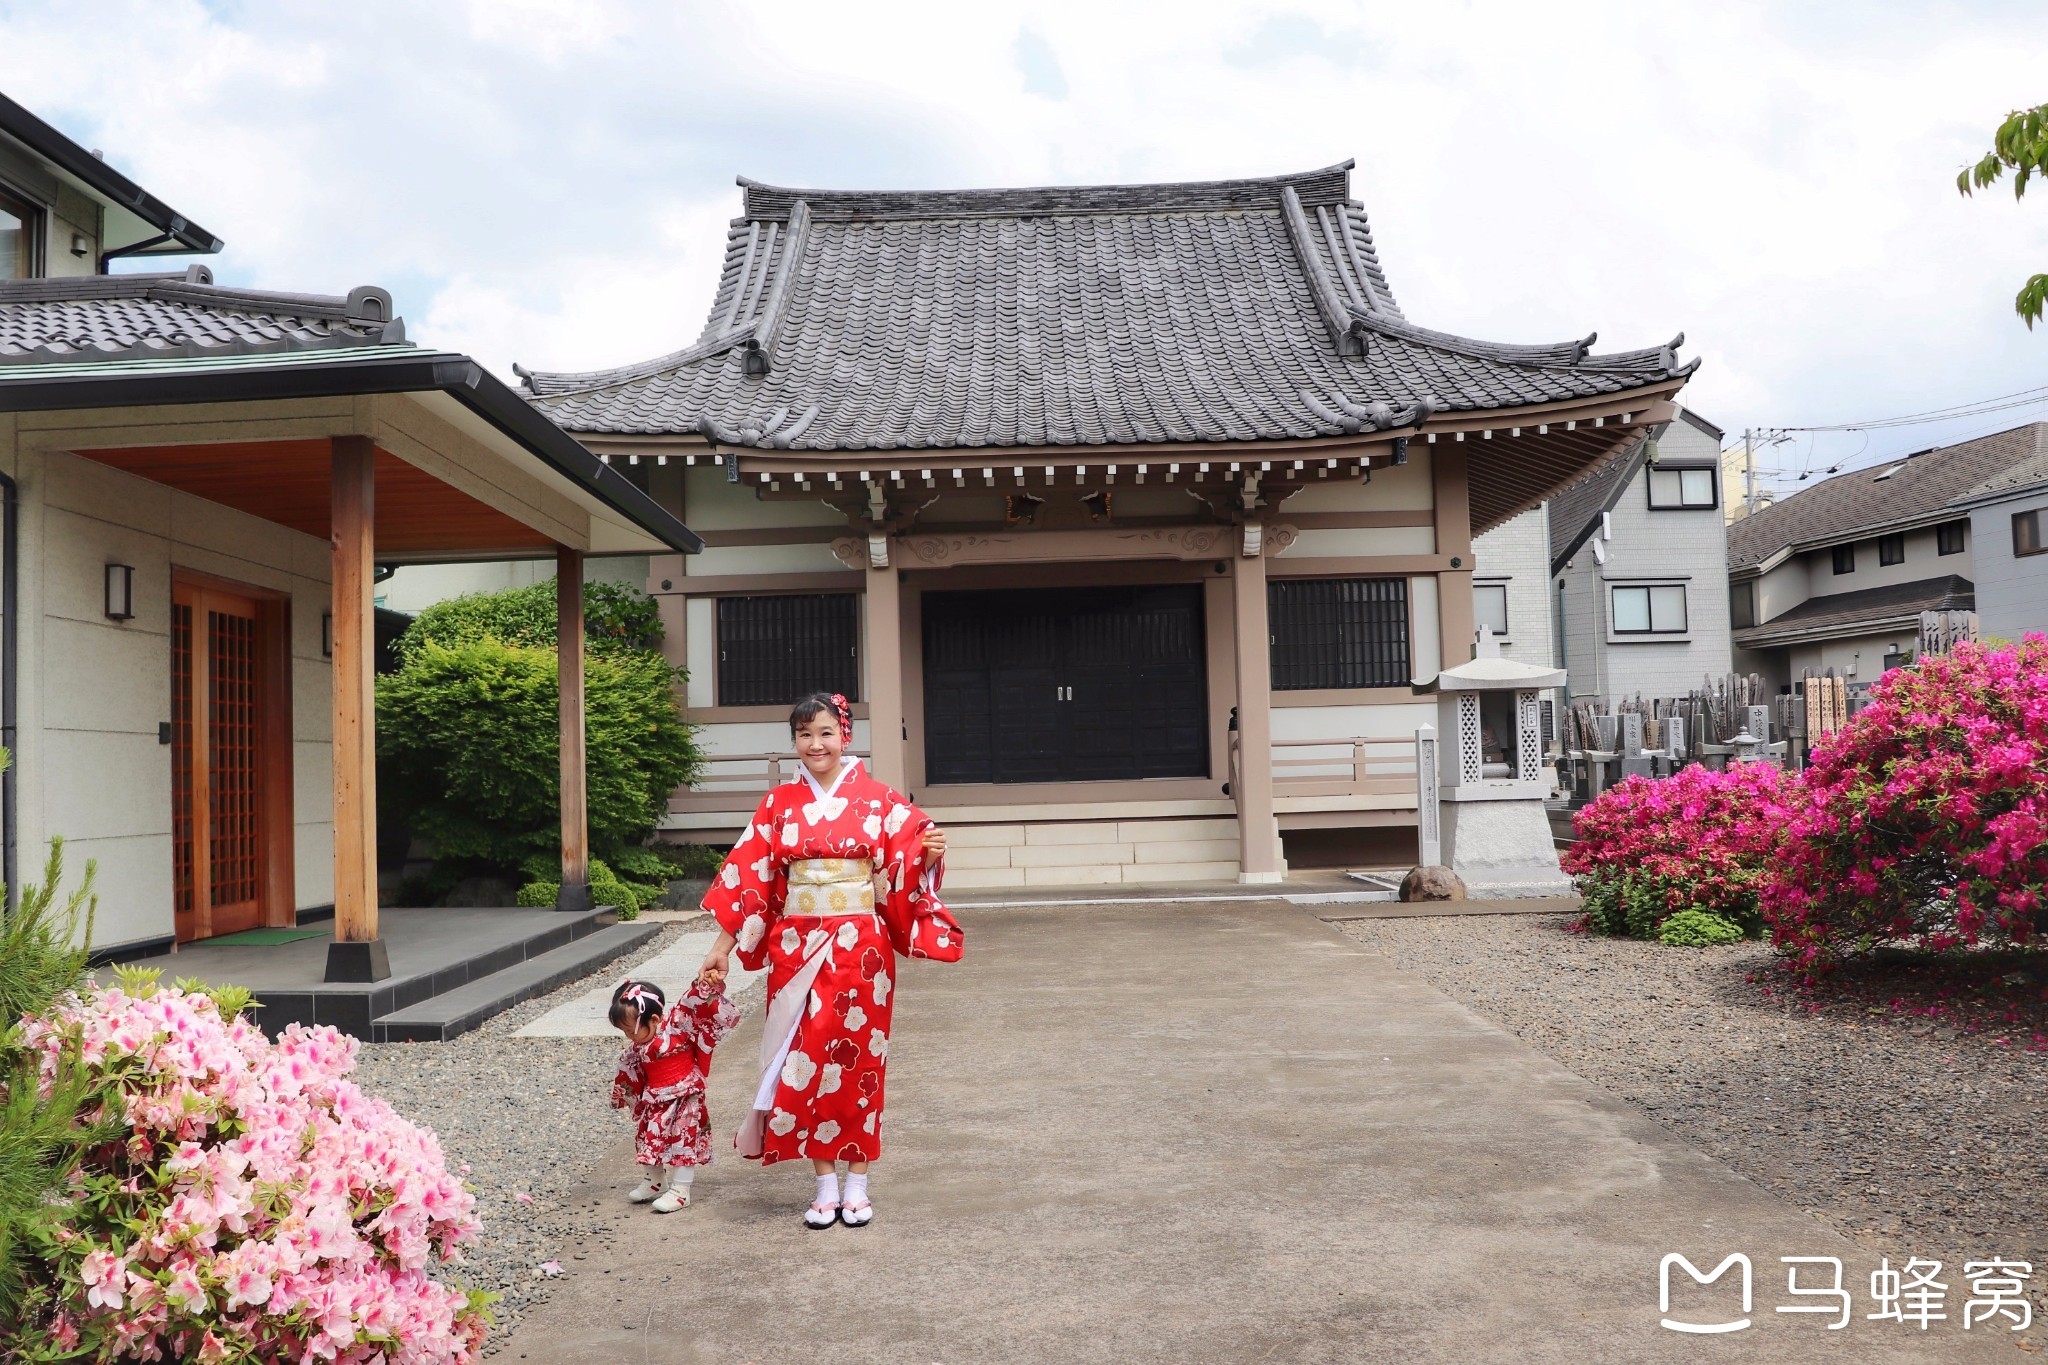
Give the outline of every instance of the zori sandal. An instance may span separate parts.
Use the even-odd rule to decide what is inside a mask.
[[[867,1199],[862,1198],[855,1202],[847,1202],[842,1204],[839,1211],[840,1220],[849,1228],[860,1228],[868,1225],[873,1215],[872,1205]]]
[[[832,1227],[837,1220],[841,1205],[837,1203],[814,1202],[807,1209],[803,1217],[804,1226],[813,1230],[824,1230]]]

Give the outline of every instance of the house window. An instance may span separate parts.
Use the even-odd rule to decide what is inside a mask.
[[[1269,584],[1272,687],[1276,690],[1399,687],[1411,685],[1406,578],[1277,579]]]
[[[1716,506],[1715,470],[1711,468],[1695,468],[1677,469],[1662,468],[1649,471],[1649,505],[1652,510],[1710,509]]]
[[[1756,583],[1752,581],[1730,584],[1731,625],[1736,628],[1753,627],[1756,623]]]
[[[1905,559],[1905,538],[1903,533],[1895,533],[1878,537],[1879,562],[1882,567],[1902,564]]]
[[[26,202],[0,190],[0,280],[33,278],[37,272],[37,242],[40,214]]]
[[[1832,555],[1832,570],[1835,575],[1843,575],[1853,573],[1855,568],[1855,546],[1851,545],[1840,545],[1833,548]]]
[[[2043,508],[2012,514],[2013,553],[2016,557],[2040,554],[2048,549],[2048,542],[2044,542],[2043,529]]]
[[[789,705],[810,692],[839,692],[851,699],[858,699],[858,612],[855,594],[789,595],[719,598],[717,605],[717,703],[722,706]]]
[[[1961,521],[1956,521],[1937,526],[1937,544],[1938,554],[1944,556],[1962,553],[1965,547],[1965,534],[1968,523]]]
[[[1503,583],[1479,583],[1474,585],[1474,618],[1475,632],[1482,627],[1489,627],[1495,639],[1506,639],[1508,635],[1507,585]]]
[[[1616,634],[1660,634],[1683,633],[1688,628],[1684,585],[1616,586],[1612,589],[1612,611],[1613,629]]]

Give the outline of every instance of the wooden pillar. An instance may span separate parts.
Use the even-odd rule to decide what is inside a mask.
[[[1234,636],[1236,669],[1239,763],[1232,794],[1237,807],[1240,832],[1240,882],[1250,884],[1276,883],[1283,879],[1275,814],[1270,723],[1271,661],[1266,572],[1260,555],[1241,553],[1233,557]]]
[[[391,974],[385,944],[378,934],[374,690],[374,442],[366,436],[331,438],[332,741],[335,937],[329,948],[326,980],[353,982],[382,980]]]
[[[1467,455],[1463,443],[1441,442],[1431,447],[1437,553],[1456,560],[1456,567],[1438,574],[1438,603],[1441,668],[1454,668],[1472,659],[1475,640],[1473,589],[1473,559]]]
[[[557,545],[558,714],[562,869],[557,906],[560,910],[581,911],[591,908],[586,777],[586,724],[584,698],[585,611],[584,606],[584,554],[579,550]]]
[[[902,596],[898,569],[887,563],[870,567],[866,575],[865,614],[871,774],[886,785],[902,790],[907,780],[904,735],[904,694]]]

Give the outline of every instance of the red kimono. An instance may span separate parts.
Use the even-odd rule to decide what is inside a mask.
[[[957,962],[965,949],[962,931],[938,897],[943,862],[927,863],[921,841],[932,820],[849,758],[831,788],[821,788],[806,771],[769,792],[722,866],[702,904],[735,939],[741,963],[751,970],[768,966],[768,1016],[753,1114],[735,1137],[741,1154],[771,1163],[787,1159],[870,1161],[878,1159],[894,984],[894,954]]]
[[[704,1092],[713,1050],[740,1020],[737,1008],[724,997],[722,985],[708,988],[698,981],[663,1013],[654,1036],[646,1045],[629,1045],[621,1057],[610,1100],[614,1108],[630,1108],[636,1134],[636,1158],[642,1165],[656,1167],[708,1165],[712,1156]]]

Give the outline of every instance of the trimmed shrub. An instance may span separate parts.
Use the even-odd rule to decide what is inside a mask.
[[[624,849],[612,855],[613,864],[621,874],[642,881],[657,883],[680,878],[708,878],[715,874],[724,861],[726,850],[719,848],[695,844],[656,843],[647,846]]]
[[[1691,765],[1664,779],[1629,777],[1580,810],[1573,820],[1576,840],[1560,859],[1563,870],[1576,878],[1586,903],[1589,927],[1603,933],[1653,939],[1668,916],[1690,908],[1712,913],[1752,934],[1762,929],[1757,886],[1782,826],[1785,804],[1798,785],[1769,764],[1735,764],[1722,773]]]
[[[482,638],[450,646],[427,639],[410,651],[398,672],[377,679],[380,796],[445,860],[469,860],[508,874],[534,853],[555,855],[559,842],[558,662],[554,651]],[[592,849],[605,858],[645,840],[663,814],[672,790],[695,777],[700,760],[690,727],[682,719],[675,695],[680,674],[655,653],[622,649],[585,657],[586,786]]]
[[[101,1081],[105,1117],[118,1126],[119,1140],[95,1144],[67,1181],[47,1220],[32,1230],[29,1275],[17,1310],[0,1329],[0,1356],[25,1360],[369,1361],[456,1362],[472,1360],[488,1328],[488,1297],[432,1278],[477,1232],[473,1196],[447,1168],[437,1140],[350,1082],[357,1043],[329,1027],[289,1026],[274,1044],[243,1016],[247,993],[158,987],[153,972],[127,970],[116,989],[90,987],[20,1025],[19,1040],[50,1078],[81,1064]]]
[[[1776,947],[1811,966],[1901,939],[1933,951],[1981,945],[2027,946],[2048,932],[2048,638],[2031,634],[2016,646],[1967,645],[1884,675],[1872,688],[1871,703],[1813,755],[1790,829],[1762,884],[1762,903]]]
[[[616,909],[618,919],[625,921],[637,918],[640,910],[659,897],[659,888],[638,886],[619,880],[601,860],[591,860],[589,882],[593,905],[610,905]],[[551,908],[557,904],[560,892],[559,863],[542,864],[539,859],[528,859],[527,870],[532,875],[537,864],[555,876],[556,880],[546,880],[538,875],[521,887],[514,898],[517,906],[531,908]]]
[[[452,647],[488,638],[519,647],[553,649],[557,642],[556,584],[551,579],[522,588],[463,596],[423,609],[394,643],[393,650],[403,662],[428,641]],[[624,584],[595,581],[585,583],[586,652],[599,653],[628,650],[659,652],[663,637],[657,606],[648,595]]]
[[[1746,936],[1741,928],[1727,919],[1709,912],[1689,909],[1679,911],[1669,916],[1658,931],[1658,941],[1668,946],[1693,947],[1718,946],[1740,941]]]

